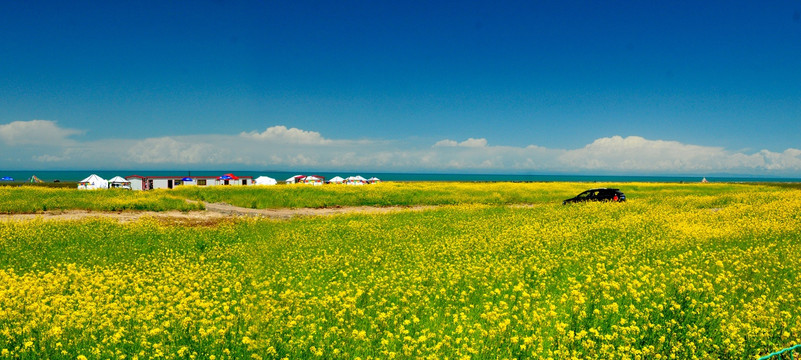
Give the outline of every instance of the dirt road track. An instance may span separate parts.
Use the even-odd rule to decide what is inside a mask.
[[[40,218],[44,220],[74,220],[97,217],[117,219],[121,222],[131,222],[143,217],[151,217],[166,220],[174,220],[190,222],[217,221],[228,218],[247,217],[256,217],[276,219],[288,219],[298,216],[321,216],[350,213],[385,213],[393,211],[410,210],[419,210],[433,208],[432,206],[400,207],[371,207],[367,206],[357,207],[281,209],[254,209],[239,207],[222,203],[204,203],[206,210],[185,212],[175,211],[156,212],[152,211],[129,211],[115,212],[76,210],[64,210],[50,211],[33,214],[0,214],[0,221],[19,221]]]

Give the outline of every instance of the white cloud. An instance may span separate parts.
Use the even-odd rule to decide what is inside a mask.
[[[46,162],[55,163],[59,162],[68,161],[70,158],[67,156],[58,156],[47,154],[43,154],[45,155],[35,156],[31,157],[34,161],[41,162]]]
[[[448,139],[437,141],[431,149],[420,156],[420,161],[416,166],[427,166],[435,169],[466,170],[472,169],[491,170],[495,169],[520,171],[531,170],[542,170],[555,167],[554,158],[563,152],[560,150],[554,150],[532,145],[523,148],[508,146],[490,146],[485,138],[470,138],[460,142]]]
[[[476,139],[472,138],[470,138],[460,143],[459,142],[459,146],[466,147],[474,147],[472,148],[481,147],[486,147],[487,145],[487,140],[483,138]]]
[[[447,139],[441,140],[434,144],[433,147],[468,147],[472,148],[487,147],[487,140],[483,138],[468,138],[467,140],[460,142],[455,141]]]
[[[160,138],[152,138],[137,142],[130,147],[127,153],[129,160],[141,164],[161,164],[165,163],[184,164],[216,164],[225,163],[231,161],[231,150],[236,145],[222,143],[212,144],[199,141],[191,141],[191,139],[177,140],[171,137],[164,137]]]
[[[280,168],[321,168],[381,169],[387,171],[475,170],[492,171],[536,171],[660,173],[681,172],[727,172],[752,173],[801,171],[801,150],[791,149],[778,153],[765,150],[751,154],[727,151],[719,147],[709,147],[662,140],[651,140],[636,136],[623,137],[617,136],[600,138],[582,148],[569,150],[547,148],[535,145],[522,147],[504,146],[489,146],[485,138],[470,138],[464,141],[440,140],[430,148],[409,146],[399,141],[389,142],[338,140],[325,140],[319,133],[295,129],[294,134],[315,134],[306,139],[323,139],[312,147],[296,138],[293,143],[264,141],[262,137],[213,135],[153,138],[137,141],[128,146],[127,159],[138,164],[234,164]],[[274,133],[281,133],[280,127],[272,127]]]
[[[215,167],[240,166],[250,168],[293,169],[356,169],[390,171],[469,171],[473,170],[505,172],[532,171],[544,172],[687,173],[726,173],[776,175],[801,174],[801,149],[789,149],[779,152],[764,150],[756,152],[730,151],[723,148],[681,143],[676,141],[646,139],[638,136],[616,136],[600,138],[583,147],[575,149],[555,149],[534,145],[524,147],[489,145],[487,139],[479,137],[459,141],[448,139],[437,141],[433,146],[398,140],[329,140],[317,132],[282,126],[269,127],[263,132],[243,132],[236,135],[212,135],[170,136],[141,139],[106,139],[84,142],[69,139],[80,131],[60,128],[52,121],[34,120],[0,125],[0,167],[23,167],[32,164],[56,164],[60,167],[85,168],[179,168],[185,165],[200,167]],[[15,146],[43,144],[58,146]]]
[[[764,167],[769,170],[799,169],[801,169],[801,150],[790,148],[781,153],[776,153],[765,150],[760,151],[759,155],[764,161]]]
[[[722,148],[682,144],[676,141],[650,140],[636,136],[623,137],[614,136],[598,139],[582,148],[568,151],[560,157],[561,162],[569,166],[581,169],[602,170],[631,170],[646,171],[695,170],[709,170],[728,156]]]
[[[74,141],[68,138],[74,135],[82,134],[83,131],[72,129],[61,128],[54,121],[44,120],[32,120],[30,121],[15,121],[4,125],[0,125],[0,141],[10,146],[25,145],[38,145],[57,146],[70,144]]]
[[[273,126],[260,133],[256,131],[246,132],[240,133],[240,136],[245,138],[291,144],[324,145],[329,144],[333,141],[323,138],[319,132],[307,131],[295,128],[288,128],[285,126],[280,125],[278,126]]]
[[[760,170],[793,171],[801,170],[801,150],[789,149],[781,153],[772,152],[765,150],[752,154],[728,151],[722,148],[685,144],[676,141],[650,140],[636,136],[623,137],[615,136],[596,140],[583,148],[566,151],[559,159],[561,163],[575,169],[586,170],[653,172],[754,172]]]
[[[581,148],[568,150],[550,149],[535,145],[523,147],[488,146],[485,139],[470,139],[460,142],[448,139],[435,143],[430,152],[421,157],[421,164],[434,168],[439,167],[454,170],[484,169],[491,170],[540,171],[646,173],[691,173],[728,172],[761,174],[765,172],[784,173],[801,171],[801,149],[788,149],[780,153],[763,150],[756,153],[732,152],[720,147],[703,146],[664,140],[651,140],[636,136],[613,136],[600,138]]]
[[[455,140],[443,139],[445,140],[441,140],[434,144],[433,147],[456,147],[458,146],[458,142],[454,141]]]

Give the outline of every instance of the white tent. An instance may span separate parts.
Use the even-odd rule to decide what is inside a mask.
[[[352,176],[347,178],[346,180],[346,184],[349,185],[362,185],[366,183],[367,181],[366,179],[358,175],[356,176]]]
[[[275,179],[265,176],[261,176],[255,179],[255,185],[276,185],[277,181]]]
[[[333,184],[341,184],[345,182],[345,179],[339,176],[335,176],[328,181],[328,183]]]
[[[313,185],[317,186],[323,184],[323,178],[315,176],[308,176],[303,179],[304,183]]]
[[[78,189],[86,190],[99,189],[104,189],[108,188],[108,182],[97,175],[93,174],[88,177],[82,180],[78,185]]]
[[[126,179],[119,176],[115,176],[115,177],[109,180],[108,181],[108,187],[111,188],[131,189],[131,182]]]
[[[370,184],[372,184],[377,183],[382,181],[379,178],[375,177],[371,177],[371,178],[367,180]]]
[[[304,175],[298,175],[294,176],[285,180],[286,184],[294,184],[302,181],[305,177]]]

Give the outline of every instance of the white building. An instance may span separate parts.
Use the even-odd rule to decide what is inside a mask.
[[[186,177],[176,176],[148,176],[132,175],[125,178],[131,183],[131,188],[134,190],[171,189],[179,186],[203,186],[226,185],[245,186],[254,184],[252,176],[245,176],[233,178],[229,178],[210,176],[190,176]]]

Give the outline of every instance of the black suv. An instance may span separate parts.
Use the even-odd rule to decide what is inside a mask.
[[[619,189],[605,188],[599,188],[587,190],[572,198],[563,201],[563,204],[579,202],[590,201],[609,201],[622,202],[626,200],[626,196]]]

